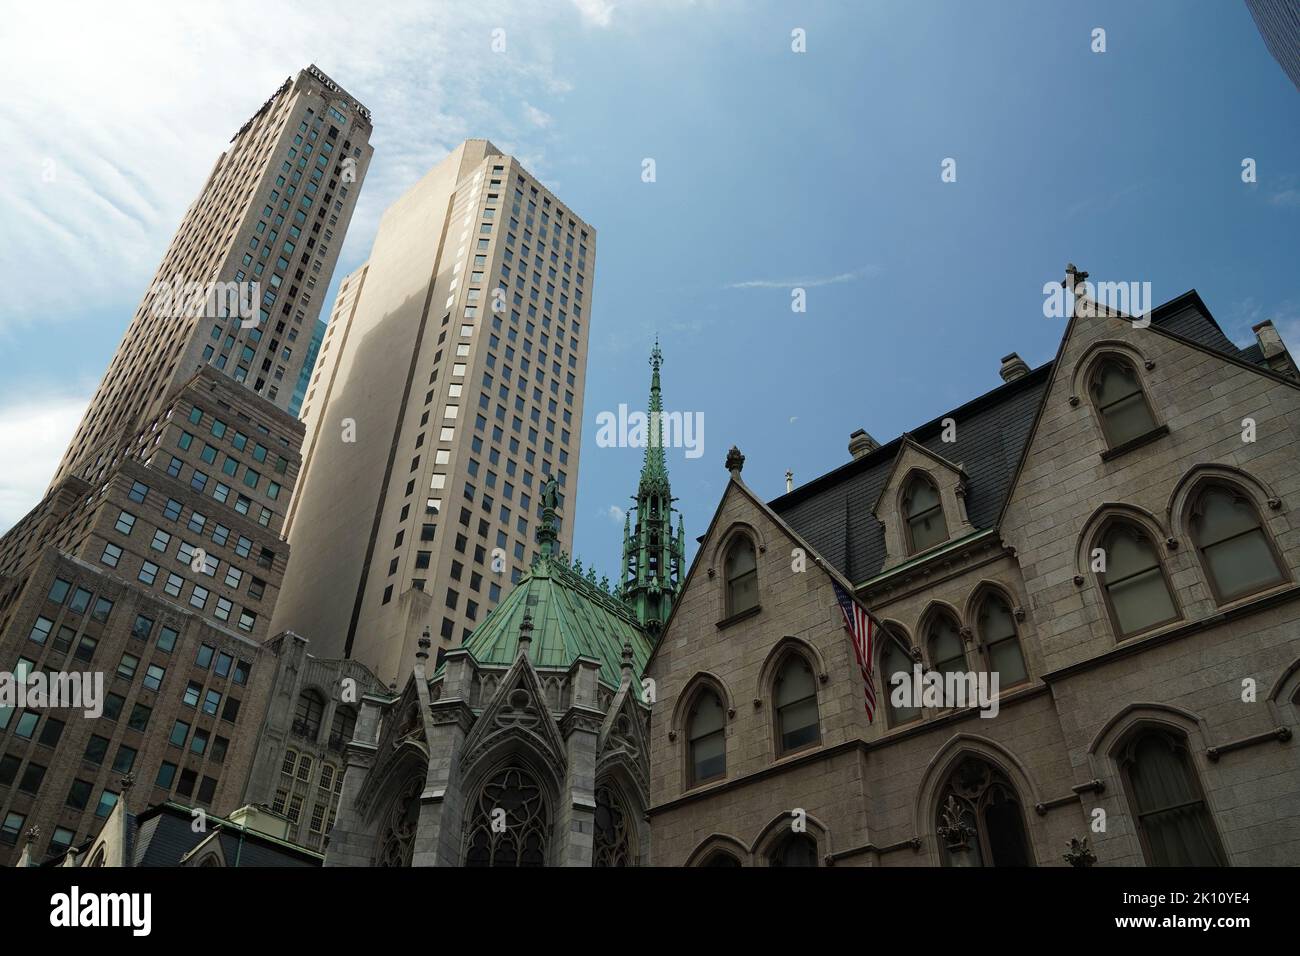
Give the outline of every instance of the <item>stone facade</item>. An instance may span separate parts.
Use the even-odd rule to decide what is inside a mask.
[[[1055,362],[918,431],[865,454],[808,490],[765,505],[740,479],[743,456],[729,455],[730,481],[646,673],[658,690],[651,723],[651,862],[656,865],[1087,865],[1070,841],[1085,839],[1097,865],[1117,866],[1209,860],[1232,865],[1294,865],[1300,861],[1300,767],[1294,741],[1300,687],[1300,528],[1296,524],[1299,391],[1288,355],[1230,346],[1193,292],[1159,309],[1150,327],[1109,314],[1072,319]],[[1258,516],[1251,561],[1267,568],[1266,543],[1277,564],[1237,597],[1213,576],[1205,493],[1221,488],[1242,521]],[[893,706],[885,679],[916,664],[928,671],[996,672],[1003,678],[995,717],[976,706]],[[1140,435],[1108,441],[1100,368],[1116,355],[1151,414]],[[776,682],[803,666],[816,675],[814,740],[782,748]],[[856,596],[876,617],[875,714],[867,719],[862,681],[834,586]],[[947,526],[943,539],[916,552],[909,547],[907,484],[918,471],[934,486]],[[757,554],[757,605],[733,614],[731,556],[741,539]],[[1178,778],[1177,809],[1152,805],[1153,758]],[[1136,611],[1122,590],[1133,554],[1154,555]],[[703,732],[715,694],[724,711],[722,770]],[[945,455],[941,430],[950,422],[979,436]],[[1142,546],[1131,552],[1106,533],[1121,525]],[[1167,581],[1174,611],[1164,613],[1158,575]],[[1184,829],[1169,840],[1170,813],[1182,815]],[[880,526],[861,523],[861,508]]]

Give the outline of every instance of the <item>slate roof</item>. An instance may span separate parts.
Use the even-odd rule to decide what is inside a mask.
[[[321,855],[251,829],[243,830],[242,848],[240,826],[211,814],[207,815],[208,833],[194,833],[192,827],[193,819],[189,808],[166,802],[133,816],[133,867],[176,867],[184,856],[209,837],[213,829],[220,828],[217,836],[228,866],[250,867],[271,866],[321,866]]]
[[[480,664],[511,665],[517,656],[519,631],[526,610],[531,612],[533,629],[530,657],[535,668],[568,668],[579,656],[600,660],[599,681],[616,690],[620,685],[623,643],[632,645],[635,674],[642,675],[653,647],[653,639],[643,630],[631,609],[619,599],[573,569],[562,555],[541,557],[498,606],[494,608],[463,645]]]
[[[1051,373],[1052,361],[906,433],[912,440],[949,461],[961,465],[968,478],[967,507],[971,522],[980,531],[994,526],[1001,511]],[[862,458],[850,462],[770,502],[770,507],[842,574],[857,585],[879,573],[885,561],[884,528],[871,512],[891,471],[903,436],[899,436]],[[1172,335],[1255,365],[1267,366],[1257,345],[1239,350],[1224,334],[1194,289],[1151,311],[1152,325]],[[959,421],[956,442],[941,442],[944,417]]]

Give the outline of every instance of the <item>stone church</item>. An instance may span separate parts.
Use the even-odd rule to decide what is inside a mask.
[[[677,591],[684,568],[684,530],[672,526],[673,506],[659,424],[661,355],[657,344],[651,357],[650,429],[635,507],[624,537],[622,578],[614,588],[557,551],[556,483],[549,481],[543,494],[538,556],[529,570],[462,646],[429,661],[427,632],[411,675],[399,696],[364,696],[352,743],[348,747],[340,804],[326,854],[326,866],[634,866],[649,863],[650,699],[641,682],[644,670]]]
[[[1065,280],[1076,299],[1056,359],[1033,371],[1013,353],[1003,361],[1002,386],[881,446],[862,430],[850,438],[851,462],[767,503],[745,485],[741,453],[728,455],[729,480],[646,670],[658,690],[650,723],[650,862],[670,866],[985,866],[1300,865],[1300,761],[1294,738],[1300,707],[1300,386],[1294,364],[1269,322],[1256,327],[1257,344],[1239,350],[1192,291],[1135,320],[1101,306],[1073,267]],[[995,707],[893,694],[914,672],[965,679],[998,677]],[[877,621],[867,666],[860,668],[837,597],[837,585]]]
[[[548,508],[534,567],[462,647],[429,661],[427,641],[401,694],[366,697],[348,753],[341,803],[325,865],[991,866],[1294,865],[1300,863],[1300,766],[1294,736],[1300,713],[1300,376],[1274,327],[1261,323],[1253,346],[1235,347],[1194,291],[1135,319],[1098,304],[1085,274],[1070,268],[1065,284],[1074,300],[1056,358],[1034,370],[1012,353],[1001,364],[1002,385],[882,445],[861,429],[850,437],[848,463],[766,503],[745,484],[741,452],[727,455],[729,480],[688,571],[661,453],[651,441],[624,547],[623,579],[612,591],[556,552],[554,512]],[[900,692],[910,675],[992,690],[991,698],[913,697]],[[855,605],[874,622],[862,660],[845,624]],[[650,408],[659,407],[657,347]]]

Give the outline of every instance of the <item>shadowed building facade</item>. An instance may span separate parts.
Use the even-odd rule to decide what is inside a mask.
[[[305,475],[288,513],[287,534],[296,556],[277,609],[274,628],[306,635],[324,658],[356,658],[386,682],[404,678],[422,632],[430,628],[439,649],[450,649],[480,624],[506,587],[529,568],[538,521],[540,488],[549,476],[559,481],[558,515],[568,518],[576,482],[596,234],[515,161],[485,140],[468,140],[385,211],[367,263],[344,279],[303,402]],[[572,541],[567,520],[561,522],[561,542]]]

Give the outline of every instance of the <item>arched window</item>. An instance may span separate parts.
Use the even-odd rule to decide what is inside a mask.
[[[956,620],[946,613],[938,613],[932,617],[927,629],[927,641],[930,665],[931,669],[940,673],[964,673],[967,669],[963,643]]]
[[[700,865],[702,867],[739,867],[743,864],[733,855],[721,850],[715,850],[710,853]]]
[[[768,856],[769,867],[818,867],[817,842],[806,833],[791,833],[781,840]]]
[[[1006,601],[998,593],[991,593],[982,601],[977,617],[981,638],[988,661],[989,671],[998,674],[1000,688],[1017,685],[1027,680],[1028,675],[1019,641],[1014,617]]]
[[[892,699],[894,687],[893,679],[896,674],[907,674],[910,687],[914,661],[897,635],[887,634],[882,646],[880,658],[880,670],[886,702],[889,726],[897,726],[919,719],[922,714],[920,707],[907,705],[895,706]]]
[[[758,606],[758,585],[756,559],[753,543],[746,535],[739,535],[728,550],[724,564],[726,587],[726,613],[729,617]]]
[[[778,756],[818,744],[821,740],[815,675],[806,657],[797,653],[789,653],[781,665],[773,685]]]
[[[318,737],[324,709],[324,701],[320,694],[313,690],[307,690],[300,695],[295,713],[293,725],[293,733],[313,741]]]
[[[1098,573],[1116,632],[1120,637],[1126,637],[1175,620],[1179,617],[1165,572],[1151,537],[1140,527],[1128,521],[1117,521],[1111,525],[1099,540],[1104,556],[1104,570]]]
[[[688,716],[687,727],[689,771],[689,782],[691,786],[723,777],[726,771],[725,711],[717,693],[707,688],[699,692]]]
[[[1122,751],[1119,760],[1136,819],[1147,864],[1157,866],[1222,866],[1226,860],[1188,752],[1185,738],[1163,729],[1149,728],[1138,732]]]
[[[1286,580],[1270,538],[1264,530],[1254,504],[1242,494],[1228,486],[1213,484],[1204,488],[1195,499],[1190,522],[1193,539],[1217,602],[1221,604],[1265,589]]]
[[[419,797],[423,789],[423,777],[413,776],[403,786],[394,797],[385,812],[384,821],[380,829],[374,864],[381,867],[410,867],[413,856],[413,846],[418,824],[420,806]]]
[[[465,860],[465,866],[488,867],[540,867],[546,864],[551,822],[548,806],[542,789],[531,773],[516,764],[496,772],[482,788],[468,818]],[[497,810],[505,811],[503,819]]]
[[[329,748],[337,750],[341,750],[353,739],[354,735],[357,717],[355,710],[349,707],[339,707],[335,712],[332,719],[329,740]]]
[[[594,841],[592,863],[593,867],[628,867],[633,865],[634,854],[632,847],[633,833],[629,818],[617,793],[607,785],[597,787],[594,821]]]
[[[911,553],[921,552],[948,539],[948,531],[940,497],[934,484],[926,475],[916,475],[909,483],[903,499],[903,508],[906,521],[908,544]]]
[[[1130,362],[1117,356],[1109,356],[1098,363],[1089,380],[1089,391],[1109,448],[1114,448],[1150,432],[1157,426],[1136,370]]]
[[[976,867],[983,866],[1025,866],[1034,865],[1020,801],[1014,787],[1003,773],[986,761],[976,757],[965,757],[953,770],[941,791],[936,821],[943,864],[947,866]]]

